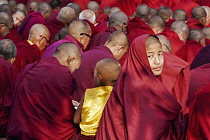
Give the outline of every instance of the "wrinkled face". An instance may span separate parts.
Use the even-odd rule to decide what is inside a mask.
[[[14,15],[13,13],[14,26],[16,27],[20,26],[25,17],[25,16],[18,12],[17,11]]]
[[[67,67],[68,67],[72,74],[75,70],[79,69],[79,68],[81,64],[82,58],[80,57],[75,57],[75,59],[71,60],[71,61]]]
[[[161,74],[162,72],[162,70],[164,62],[163,52],[162,47],[160,43],[155,43],[153,44],[149,45],[151,46],[146,46],[146,55],[147,53],[149,63],[152,71],[155,76],[157,76]]]

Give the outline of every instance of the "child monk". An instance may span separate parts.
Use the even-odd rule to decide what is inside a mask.
[[[74,122],[78,124],[80,124],[81,131],[81,135],[79,139],[80,140],[88,139],[89,140],[93,139],[94,140],[102,113],[102,112],[111,93],[114,85],[117,79],[121,69],[121,65],[115,60],[109,58],[105,58],[97,62],[94,73],[94,80],[95,88],[89,89],[87,89],[81,100],[80,104],[75,114],[74,118]]]

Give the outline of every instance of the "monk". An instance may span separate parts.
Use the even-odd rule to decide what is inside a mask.
[[[193,60],[199,51],[204,47],[205,47],[205,37],[204,33],[200,30],[196,29],[191,29],[193,30],[190,30],[187,41],[186,40],[186,45],[188,49],[188,63],[190,63],[191,64]]]
[[[163,35],[157,35],[158,38],[162,46],[163,51],[165,52],[172,53],[172,47],[170,41]]]
[[[21,10],[25,12],[25,14],[28,14],[28,9],[25,4],[21,3],[20,3],[16,6],[16,10]]]
[[[34,12],[26,17],[23,21],[21,25],[20,27],[19,25],[18,31],[22,36],[24,40],[28,39],[30,28],[35,24],[42,24],[47,21],[45,20],[48,19],[50,17],[51,13],[51,8],[49,4],[45,3],[41,3],[39,6],[38,11],[36,12]]]
[[[89,0],[71,0],[72,3],[76,3],[80,5],[83,11],[84,10],[87,8],[87,4],[91,1]]]
[[[111,8],[109,7],[105,7],[102,11],[98,16],[96,20],[96,24],[99,24],[109,17],[110,12]]]
[[[128,40],[125,34],[121,31],[116,31],[111,34],[104,45],[98,46],[94,49],[86,52],[82,55],[82,64],[81,66],[73,75],[74,78],[76,83],[75,90],[75,91],[72,96],[72,99],[78,102],[79,102],[86,89],[90,88],[94,88],[94,79],[93,81],[94,70],[95,66],[98,61],[103,59],[106,58],[110,58],[115,60],[119,60],[126,52],[128,48]]]
[[[54,20],[58,15],[58,14],[62,7],[62,1],[60,0],[51,0],[50,3],[50,5],[52,9],[52,13],[49,19],[50,20]]]
[[[82,9],[80,5],[76,3],[71,3],[69,4],[65,7],[69,7],[73,9],[74,9],[76,15],[76,19],[78,19],[80,12],[81,14]]]
[[[204,32],[205,38],[205,44],[208,45],[210,44],[210,27],[204,27],[202,30],[203,34]]]
[[[114,140],[121,139],[129,140],[144,139],[148,140],[163,139],[181,139],[184,129],[185,125],[182,118],[181,110],[181,106],[176,99],[163,84],[158,78],[161,74],[163,70],[165,61],[167,61],[167,59],[164,60],[164,56],[162,50],[161,44],[155,36],[143,35],[136,38],[132,43],[128,53],[128,56],[122,68],[122,72],[121,72],[111,95],[104,109],[96,137],[96,140],[106,140],[110,139]]]
[[[10,108],[12,101],[12,94],[15,82],[17,76],[17,72],[12,65],[13,61],[14,62],[16,54],[16,47],[14,43],[10,40],[8,39],[4,39],[0,41],[0,73],[1,71],[0,80],[0,138],[6,137],[6,133],[9,117]]]
[[[28,40],[25,40],[17,44],[17,54],[16,59],[14,63],[14,65],[17,69],[20,73],[26,65],[34,62],[40,59],[41,59],[41,52],[39,51],[43,50],[48,43],[49,41],[48,42],[50,35],[49,31],[44,25],[40,24],[34,24],[30,30],[30,31],[29,35]]]
[[[53,40],[56,42],[56,41],[63,40],[68,34],[69,36],[69,27],[63,27],[55,36]]]
[[[88,9],[92,10],[95,14],[96,18],[96,20],[99,15],[100,11],[100,7],[98,3],[94,1],[90,1],[87,5],[87,9]]]
[[[206,19],[205,25],[206,27],[210,27],[209,23],[210,25],[210,8],[207,6],[202,6],[205,10],[207,14]]]
[[[158,15],[158,10],[154,8],[150,8],[150,16],[152,17]]]
[[[70,94],[72,86],[72,73],[77,69],[78,69],[81,63],[81,54],[78,48],[75,44],[71,43],[64,43],[59,45],[52,57],[49,57],[41,60],[29,65],[27,65],[19,77],[17,81],[14,93],[15,95],[8,127],[8,139],[19,139],[23,140],[36,139],[42,140],[46,139],[57,140],[75,140],[78,131],[78,127],[74,125],[73,120],[75,109],[73,108],[72,101]],[[40,78],[42,79],[40,82]]]
[[[10,0],[8,3],[10,6],[12,10],[13,15],[16,11],[16,7],[18,3],[14,0]]]
[[[181,9],[178,9],[174,11],[173,14],[172,18],[176,20],[180,20],[185,22],[186,24],[188,17],[188,16],[185,10]]]
[[[59,45],[65,42],[71,42],[77,45],[81,50],[81,52],[85,50],[90,40],[91,36],[91,29],[89,25],[85,21],[81,20],[75,20],[70,24],[69,29],[69,35],[67,35],[64,39],[54,43],[48,47],[45,53],[44,54],[43,58],[50,56],[52,56],[56,49],[58,45]]]
[[[9,4],[1,4],[0,7],[0,12],[4,12],[10,15],[14,14],[12,12],[11,6],[10,8]]]
[[[110,17],[108,25],[109,26],[106,31],[95,36],[91,42],[90,49],[96,48],[95,47],[100,45],[104,45],[104,44],[106,41],[109,35],[114,32],[118,30],[119,31],[126,31],[126,27],[128,23],[128,19],[125,13],[123,12],[118,11],[118,12],[113,13]]]
[[[203,29],[206,22],[206,18],[207,14],[205,10],[202,6],[197,6],[193,8],[192,13],[192,17],[187,20],[187,24],[190,30],[193,29],[197,29],[202,30],[202,27]]]
[[[56,34],[64,27],[68,27],[71,22],[75,19],[75,13],[73,9],[69,7],[63,7],[59,12],[57,17],[56,18],[56,19],[50,21],[46,21],[44,24],[48,29],[50,32],[50,41],[53,40],[53,39],[55,35]]]
[[[18,10],[13,14],[12,18],[13,17],[14,22],[14,26],[17,27],[21,25],[23,20],[25,19],[26,15],[23,11]]]
[[[166,36],[170,41],[172,45],[173,54],[177,56],[186,61],[187,61],[187,47],[185,43],[189,33],[189,29],[187,25],[182,21],[177,21],[173,22],[170,28],[171,29],[167,31],[162,33],[162,35]]]
[[[98,127],[103,110],[110,95],[114,85],[117,80],[118,77],[121,69],[121,65],[115,60],[107,58],[105,58],[96,63],[96,66],[94,72],[94,84],[95,88],[89,89],[86,90],[83,97],[80,102],[80,104],[74,116],[74,123],[80,124],[81,132],[80,138],[78,138],[82,140],[85,139],[90,139],[94,140],[95,136],[97,132],[97,127]],[[94,103],[91,106],[90,103]]]
[[[38,11],[38,9],[39,3],[35,1],[31,1],[33,2],[30,2],[29,6],[29,10],[28,14],[32,14],[33,12]]]

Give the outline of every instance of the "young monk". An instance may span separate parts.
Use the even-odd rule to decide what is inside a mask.
[[[95,88],[89,89],[88,88],[83,96],[79,106],[75,114],[74,119],[74,123],[80,124],[81,131],[81,135],[79,139],[83,140],[84,139],[89,139],[87,140],[95,139],[95,137],[101,116],[102,116],[102,112],[111,92],[120,72],[121,68],[121,67],[120,63],[115,60],[109,58],[105,58],[97,62],[94,73],[94,80]]]

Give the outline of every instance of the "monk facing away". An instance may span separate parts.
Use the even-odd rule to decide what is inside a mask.
[[[110,95],[112,91],[114,85],[117,79],[121,69],[121,67],[120,63],[115,60],[109,58],[105,58],[97,62],[94,72],[94,84],[95,88],[89,89],[86,90],[82,98],[79,106],[75,114],[74,118],[74,122],[78,124],[80,124],[81,131],[81,135],[79,139],[86,139],[88,138],[94,140],[103,110]]]
[[[51,56],[26,66],[22,73],[20,74],[15,87],[13,102],[8,128],[8,139],[16,139],[27,140],[31,139],[42,140],[71,140],[71,139],[75,140],[75,138],[79,129],[73,122],[75,110],[72,104],[72,100],[70,96],[70,93],[72,89],[72,74],[75,70],[79,68],[81,63],[81,55],[80,51],[76,45],[72,43],[67,42],[62,44],[58,46],[55,53]]]

